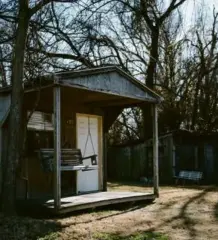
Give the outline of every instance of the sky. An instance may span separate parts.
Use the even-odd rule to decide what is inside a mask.
[[[214,6],[215,8],[218,12],[218,0],[187,0],[183,5],[181,9],[183,14],[185,28],[189,29],[198,18],[199,17],[200,9],[204,8],[204,12],[206,19],[206,23],[208,23],[212,21],[213,11]]]

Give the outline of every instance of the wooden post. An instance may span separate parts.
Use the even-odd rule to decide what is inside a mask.
[[[154,192],[155,196],[159,197],[159,171],[158,150],[158,111],[157,104],[154,104],[152,109],[153,109],[153,144],[153,182]]]
[[[107,191],[107,134],[105,131],[103,134],[103,191]]]
[[[55,86],[53,92],[54,99],[53,103],[54,111],[54,207],[56,210],[60,209],[61,205],[61,157],[61,91],[60,86]]]

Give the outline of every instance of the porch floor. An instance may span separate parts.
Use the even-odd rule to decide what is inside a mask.
[[[114,204],[132,202],[142,201],[149,200],[154,200],[156,196],[152,193],[130,192],[97,192],[95,193],[85,194],[81,195],[62,198],[61,199],[61,208],[56,213],[60,214],[64,213],[93,208]],[[54,205],[53,207],[54,200],[49,200],[43,205],[47,208],[53,211],[54,211]]]

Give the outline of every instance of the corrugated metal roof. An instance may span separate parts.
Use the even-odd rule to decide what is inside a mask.
[[[7,117],[9,113],[11,101],[11,97],[9,93],[8,95],[0,95],[0,126],[2,126]]]

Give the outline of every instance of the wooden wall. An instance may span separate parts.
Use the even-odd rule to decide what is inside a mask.
[[[40,160],[37,154],[34,154],[28,158],[28,187],[29,197],[32,198],[52,197],[53,195],[53,174],[50,172],[46,172],[42,169]],[[62,187],[62,196],[65,196],[69,194],[75,194],[76,190],[75,183],[75,172],[70,171],[68,172],[62,172],[62,183],[61,181]]]
[[[28,190],[30,198],[34,198],[53,197],[53,190],[52,173],[47,173],[42,169],[40,160],[38,155],[36,151],[41,148],[53,148],[53,131],[28,131],[27,139],[28,147],[27,151],[28,155],[26,160],[22,162],[20,168],[21,168],[19,176],[17,180],[17,196],[22,198],[25,197],[25,181],[22,180],[22,178],[28,178]],[[83,113],[103,116],[103,112],[99,109],[93,108],[82,105],[76,107],[74,103],[71,109],[68,104],[66,108],[63,104],[62,106],[61,117],[61,146],[64,148],[76,148],[76,113]],[[71,195],[76,193],[76,171],[66,171],[62,173],[61,177],[62,191],[62,196]]]

